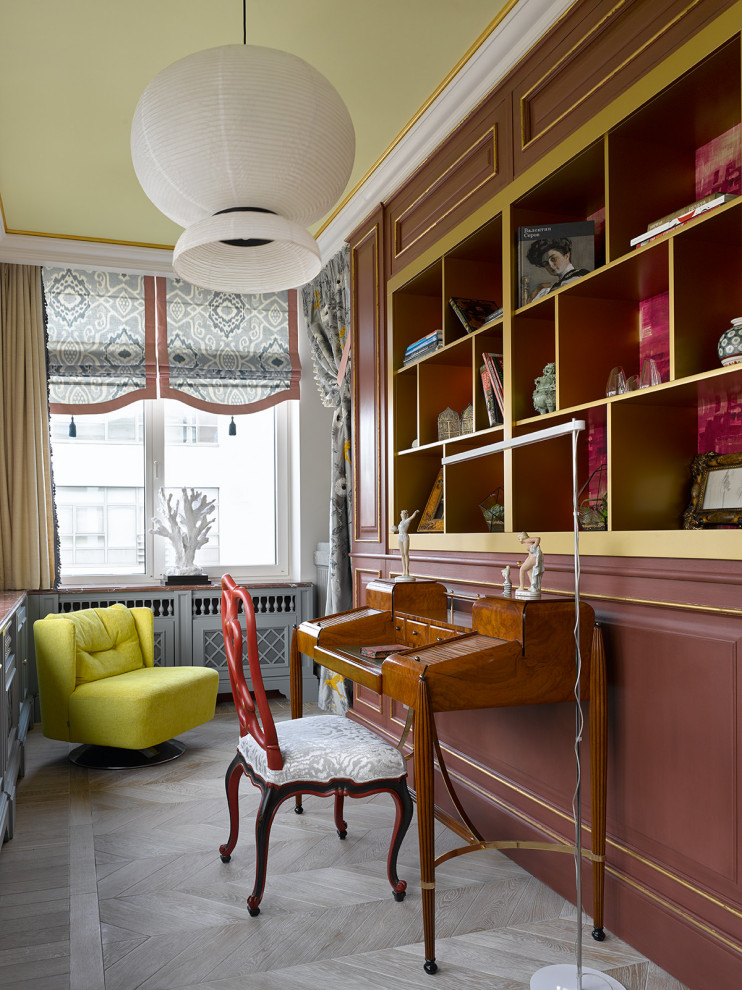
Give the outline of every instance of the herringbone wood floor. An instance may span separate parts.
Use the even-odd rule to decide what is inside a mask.
[[[523,990],[540,966],[574,961],[575,909],[499,853],[487,852],[455,858],[437,871],[437,975],[424,974],[416,831],[414,822],[401,850],[399,874],[408,881],[408,897],[400,903],[393,901],[384,870],[393,816],[389,797],[347,802],[348,839],[339,842],[333,826],[331,801],[308,797],[302,817],[285,805],[273,825],[267,886],[260,916],[251,919],[244,908],[253,873],[252,821],[259,793],[243,778],[241,793],[243,831],[230,863],[222,864],[217,850],[228,834],[223,775],[234,753],[237,728],[232,705],[220,704],[215,720],[183,736],[188,748],[183,757],[159,767],[133,771],[87,771],[68,763],[69,745],[44,739],[38,725],[28,736],[26,776],[19,784],[16,834],[0,854],[0,986],[20,990],[328,990],[400,988],[407,990]],[[629,990],[684,990],[680,985],[612,935],[601,945],[593,943],[586,923],[582,965],[609,972]],[[461,842],[440,825],[436,839],[438,853]],[[287,704],[275,704],[277,717],[288,717]]]

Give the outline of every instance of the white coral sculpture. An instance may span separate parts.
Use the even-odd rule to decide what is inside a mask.
[[[166,573],[176,575],[188,575],[200,573],[202,569],[194,564],[195,553],[208,542],[208,535],[214,520],[208,518],[215,510],[215,500],[209,501],[204,493],[183,487],[181,490],[183,503],[182,512],[178,498],[173,502],[173,494],[166,495],[163,488],[159,489],[160,515],[155,517],[150,531],[155,535],[163,536],[170,540],[175,553],[175,564]]]

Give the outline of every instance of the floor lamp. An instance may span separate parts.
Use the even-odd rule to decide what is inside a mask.
[[[541,968],[531,977],[530,990],[626,990],[619,982],[601,971],[582,967],[582,959],[581,802],[580,744],[582,731],[582,715],[580,689],[581,657],[580,653],[579,582],[579,536],[577,494],[577,439],[580,432],[585,429],[585,421],[573,419],[571,421],[476,449],[446,456],[441,463],[446,466],[514,448],[568,435],[572,436],[572,498],[574,545],[575,640],[576,648],[576,673],[575,690],[577,726],[575,742],[577,782],[573,804],[575,835],[576,895],[578,913],[576,945],[576,964],[559,964]]]

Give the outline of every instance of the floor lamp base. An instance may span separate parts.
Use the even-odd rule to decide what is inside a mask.
[[[577,966],[573,964],[560,964],[545,967],[539,970],[531,977],[530,990],[578,990],[577,977]],[[625,990],[622,984],[608,975],[594,969],[583,967],[582,972],[581,990]]]

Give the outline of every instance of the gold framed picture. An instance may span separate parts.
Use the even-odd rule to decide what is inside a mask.
[[[683,529],[697,529],[714,526],[739,526],[742,522],[742,453],[720,454],[710,452],[697,455],[691,463],[692,485],[690,503],[683,516]]]
[[[442,532],[444,527],[443,512],[444,508],[443,499],[443,467],[438,474],[417,527],[417,532]]]

